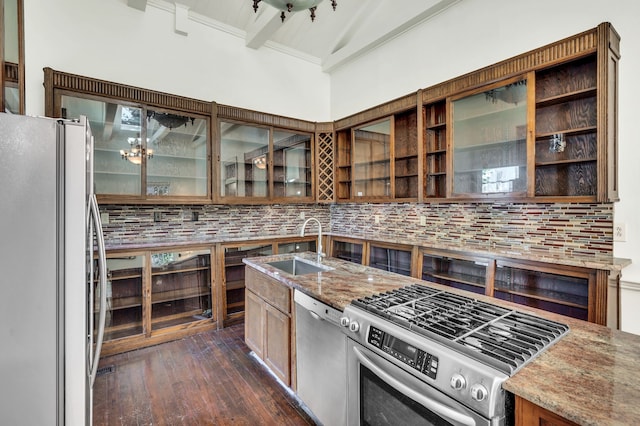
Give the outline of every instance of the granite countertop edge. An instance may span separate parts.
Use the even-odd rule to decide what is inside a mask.
[[[296,256],[315,261],[316,253],[305,252],[243,259],[244,263],[293,288],[301,291],[341,311],[354,299],[416,283],[460,294],[553,320],[569,325],[570,329],[565,336],[521,369],[503,384],[504,389],[577,424],[598,426],[640,424],[640,372],[637,366],[637,358],[640,353],[640,336],[583,321],[473,293],[332,258],[324,258],[321,263],[334,269],[321,273],[295,276],[281,272],[267,263],[279,260],[285,260]]]
[[[524,250],[520,251],[500,249],[494,249],[478,246],[438,242],[433,244],[410,242],[400,240],[372,238],[367,236],[347,235],[336,233],[325,233],[335,237],[366,239],[371,239],[379,242],[396,244],[413,245],[428,249],[434,249],[447,251],[471,253],[480,257],[497,257],[542,262],[620,272],[625,267],[631,264],[631,259],[603,256],[570,256],[537,250]],[[107,242],[107,250],[152,250],[173,247],[224,243],[232,244],[236,242],[265,241],[297,237],[300,235],[280,234],[266,236],[228,235],[185,240],[181,239],[163,239],[159,241],[129,241],[125,242],[119,241]],[[316,235],[312,233],[307,235]]]

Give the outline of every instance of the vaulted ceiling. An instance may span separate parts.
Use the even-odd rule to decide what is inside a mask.
[[[311,22],[309,10],[288,14],[282,23],[281,11],[263,2],[259,2],[257,13],[253,9],[253,0],[181,0],[177,1],[155,0],[127,0],[128,6],[144,11],[149,7],[157,7],[174,12],[176,16],[176,31],[187,33],[187,22],[191,19],[244,38],[247,48],[260,49],[266,46],[319,64],[325,72],[330,72],[353,58],[363,54],[463,0],[337,0],[337,9],[333,11],[330,0],[325,0],[317,6],[315,22]]]

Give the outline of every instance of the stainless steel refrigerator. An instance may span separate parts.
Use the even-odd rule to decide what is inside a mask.
[[[103,331],[92,332],[103,329],[105,298],[105,276],[93,268],[105,270],[104,245],[97,203],[92,190],[93,139],[86,117],[71,121],[21,116],[0,112],[0,425],[90,425],[92,413],[92,387],[97,367]]]

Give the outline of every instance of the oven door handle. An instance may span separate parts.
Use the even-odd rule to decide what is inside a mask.
[[[430,399],[413,389],[399,381],[379,367],[363,353],[357,347],[353,347],[353,350],[360,363],[364,365],[368,368],[381,379],[401,393],[409,397],[433,412],[440,416],[462,425],[469,426],[477,425],[474,419],[447,406],[436,401]]]

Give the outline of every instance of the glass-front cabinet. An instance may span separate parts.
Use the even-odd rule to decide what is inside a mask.
[[[211,277],[211,259],[210,250],[188,250],[181,251],[151,253],[151,315],[152,331],[173,326],[212,318]]]
[[[287,199],[291,200],[308,201],[313,200],[312,157],[312,134],[293,132],[281,129],[232,122],[220,120],[220,142],[219,146],[220,168],[219,196],[225,200],[251,201]]]
[[[453,146],[451,195],[455,197],[472,197],[527,196],[527,126],[528,112],[527,79],[518,79],[495,87],[483,88],[481,92],[464,95],[451,100],[452,123],[451,127]]]
[[[355,129],[353,135],[353,176],[354,196],[359,197],[390,197],[391,191],[391,119],[386,119],[382,121]]]
[[[209,197],[209,118],[155,109],[106,99],[78,97],[74,95],[61,95],[60,100],[61,115],[65,118],[76,118],[83,114],[88,117],[94,138],[94,167],[95,189],[98,195],[154,199],[168,198],[179,199],[195,198],[203,200]]]
[[[0,5],[0,44],[0,84],[0,99],[1,111],[14,114],[24,114],[25,109],[24,94],[24,55],[23,22],[23,0],[1,0]]]
[[[145,333],[143,325],[143,287],[145,256],[138,254],[129,254],[125,255],[109,255],[106,261],[107,270],[106,309],[106,316],[104,340],[108,341],[138,335]],[[94,327],[98,326],[100,291],[96,276],[94,291]],[[98,271],[97,260],[93,271]],[[97,335],[97,329],[93,333]]]
[[[422,257],[422,272],[421,279],[481,294],[485,294],[487,287],[487,269],[490,262],[488,259],[477,258],[473,258],[462,255],[455,256],[448,254],[433,253],[427,250],[423,250]]]

